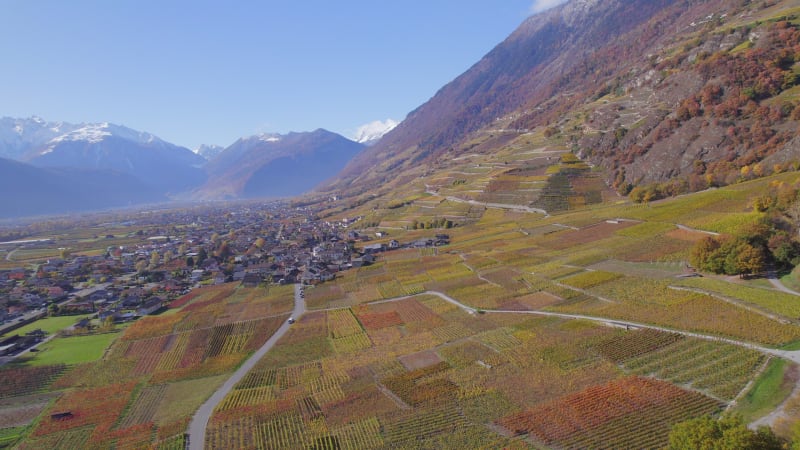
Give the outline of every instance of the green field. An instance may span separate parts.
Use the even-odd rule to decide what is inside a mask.
[[[18,359],[18,361],[28,363],[32,365],[77,364],[94,361],[100,358],[112,342],[118,337],[120,333],[104,333],[84,336],[64,337],[59,337],[39,346],[37,352],[28,352],[26,356]],[[35,355],[31,357],[27,355]]]
[[[792,393],[792,381],[786,378],[786,373],[790,366],[784,359],[773,358],[766,369],[755,382],[747,393],[740,399],[734,412],[741,415],[745,421],[751,421],[761,417],[775,409]]]
[[[40,329],[49,334],[51,334],[64,329],[73,325],[85,317],[82,315],[78,315],[74,316],[63,316],[47,317],[34,322],[14,330],[5,334],[0,337],[12,336],[17,334],[22,335],[35,330]]]

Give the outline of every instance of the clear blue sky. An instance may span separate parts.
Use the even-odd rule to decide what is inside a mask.
[[[0,0],[0,53],[5,63],[0,71],[0,116],[25,117],[36,115],[51,121],[86,122],[107,121],[150,132],[176,144],[193,148],[202,143],[227,146],[240,137],[265,132],[307,131],[322,127],[349,136],[363,123],[390,118],[400,120],[507,37],[530,13],[560,0],[413,0],[389,2],[378,0],[276,0],[254,1],[152,0]]]

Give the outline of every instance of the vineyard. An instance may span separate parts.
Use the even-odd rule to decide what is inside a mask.
[[[757,374],[765,362],[766,357],[758,352],[727,344],[690,338],[684,338],[680,335],[649,330],[629,332],[611,339],[598,346],[598,351],[608,358],[621,365],[626,371],[643,376],[649,376],[702,391],[715,398],[728,402],[733,400]]]
[[[545,320],[509,315],[473,316],[436,297],[421,297],[304,315],[270,353],[251,371],[219,405],[209,425],[206,443],[209,448],[229,448],[239,446],[341,448],[406,447],[457,448],[483,443],[491,447],[516,447],[525,436],[507,437],[486,428],[505,415],[615,378],[620,371],[592,351],[592,344],[613,338],[613,330],[588,324],[575,325],[561,320]],[[369,338],[369,346],[343,351],[336,341],[363,334]],[[567,371],[569,378],[555,375]]]
[[[616,448],[620,447],[651,448],[662,447],[667,444],[666,438],[671,425],[689,418],[718,412],[722,406],[719,402],[695,392],[687,391],[665,382],[639,377],[628,377],[562,397],[528,410],[501,418],[496,423],[516,435],[526,434],[536,441],[549,446],[555,445],[562,448]]]
[[[0,399],[15,396],[26,395],[45,390],[61,375],[64,373],[67,367],[63,365],[31,367],[13,367],[0,369],[0,378],[4,382],[0,386]]]
[[[189,417],[213,390],[250,354],[264,343],[285,321],[293,305],[293,287],[242,288],[230,284],[196,290],[172,303],[182,307],[170,313],[142,318],[126,329],[106,351],[99,361],[70,366],[13,367],[1,370],[6,380],[0,393],[0,398],[60,389],[63,394],[44,411],[24,441],[22,448],[142,448],[156,445],[160,448],[184,448],[184,433]],[[51,414],[64,415],[61,419],[50,418]]]

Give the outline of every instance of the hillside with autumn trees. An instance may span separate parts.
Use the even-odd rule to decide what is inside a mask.
[[[798,200],[799,186],[774,181],[770,186],[769,192],[753,201],[753,211],[761,214],[758,219],[741,226],[732,234],[725,235],[707,236],[696,245],[692,252],[691,261],[694,266],[704,271],[722,274],[742,276],[760,274],[770,269],[782,271],[790,270],[800,264],[800,243],[797,238],[800,224],[800,204]]]
[[[800,141],[796,137],[800,121],[800,4],[795,1],[696,0],[676,2],[573,1],[531,18],[468,71],[440,90],[432,99],[408,115],[405,121],[376,145],[361,154],[321,192],[347,196],[382,195],[417,178],[454,167],[454,162],[472,155],[495,155],[533,133],[544,132],[544,146],[562,147],[604,171],[601,179],[618,193],[642,202],[717,187],[797,168],[800,157]]]

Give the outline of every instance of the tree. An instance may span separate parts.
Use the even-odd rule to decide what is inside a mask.
[[[143,259],[141,260],[140,260],[136,263],[135,267],[138,273],[141,273],[145,271],[147,267],[147,263],[148,262]]]
[[[218,258],[222,262],[226,261],[232,254],[230,247],[229,241],[223,241],[220,246],[216,253]]]
[[[153,269],[158,266],[158,265],[160,261],[160,256],[158,252],[154,251],[150,253],[150,263],[149,265],[151,269]]]
[[[703,271],[715,273],[723,273],[725,258],[723,251],[723,241],[712,236],[707,236],[698,242],[692,250],[690,257],[690,261],[693,266]]]
[[[202,246],[199,251],[195,262],[197,266],[201,265],[207,259],[208,255],[206,249]]]
[[[719,420],[706,416],[676,424],[672,429],[669,436],[669,450],[703,449],[714,450],[733,450],[737,449],[766,450],[779,449],[783,448],[783,442],[767,427],[760,427],[757,431],[749,430],[739,417],[726,417]]]
[[[101,328],[104,330],[112,330],[114,327],[114,319],[113,315],[109,315],[103,320],[101,324]]]
[[[741,239],[736,241],[727,249],[724,265],[724,272],[729,275],[738,275],[740,276],[756,274],[764,271],[766,267],[766,257],[765,253],[761,247],[755,246]]]
[[[770,237],[767,245],[776,264],[783,268],[789,268],[793,265],[793,261],[800,255],[800,246],[797,241],[793,240],[787,232],[780,231]]]

